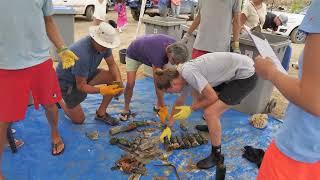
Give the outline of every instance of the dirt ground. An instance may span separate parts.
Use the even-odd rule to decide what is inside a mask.
[[[124,81],[126,80],[125,65],[120,63],[119,58],[119,50],[125,48],[135,39],[136,29],[138,23],[132,19],[129,8],[127,12],[128,14],[128,24],[122,33],[120,33],[121,44],[120,47],[113,49],[113,53],[115,60],[119,66],[121,72],[122,78]],[[276,99],[277,104],[272,113],[270,114],[277,118],[282,118],[285,110],[287,106],[288,102],[281,94],[276,88],[273,92],[271,99]],[[75,42],[88,34],[88,29],[92,22],[87,22],[84,17],[78,16],[80,17],[76,17],[75,24]],[[292,53],[291,63],[297,63],[298,57],[304,46],[300,44],[292,44],[293,48],[293,55]],[[108,20],[116,20],[116,15],[113,11],[109,11],[106,16]],[[290,64],[289,75],[296,77],[297,75],[297,70],[293,69]],[[145,27],[142,23],[138,36],[144,34]],[[143,77],[143,72],[141,67],[137,74],[139,78]],[[106,63],[103,61],[100,66],[107,69]]]

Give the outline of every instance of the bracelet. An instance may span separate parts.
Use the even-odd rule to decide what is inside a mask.
[[[64,46],[61,47],[57,49],[57,53],[59,53],[68,49],[68,47]]]

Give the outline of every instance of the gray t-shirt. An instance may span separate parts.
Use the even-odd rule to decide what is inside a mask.
[[[241,13],[241,0],[199,0],[199,12],[201,16],[201,20],[199,26],[196,39],[193,47],[196,49],[205,51],[214,52],[224,52],[229,51],[230,47],[231,32],[232,28],[232,23],[233,13]]]
[[[235,53],[227,52],[217,52],[213,53],[209,53],[201,56],[193,60],[187,62],[177,67],[177,69],[181,75],[187,82],[190,86],[201,94],[202,91],[207,84],[213,87],[220,85],[222,83],[227,82],[238,79],[245,79],[251,77],[255,73],[254,64],[253,60],[248,56]],[[190,88],[185,88],[186,92]]]

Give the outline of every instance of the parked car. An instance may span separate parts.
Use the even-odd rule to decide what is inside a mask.
[[[181,0],[180,14],[189,14],[191,19],[193,20],[194,17],[196,12],[196,8],[198,3],[198,0]],[[132,16],[134,20],[138,21],[139,19],[141,4],[142,0],[127,0],[127,5],[130,7]],[[159,15],[158,6],[158,1],[160,0],[147,0],[146,3],[145,10],[145,14],[147,14],[150,16],[152,16]]]
[[[282,14],[283,14],[287,16],[288,17],[288,21],[286,26],[280,26],[276,32],[278,34],[282,35],[289,36],[292,42],[295,43],[304,43],[306,38],[306,34],[298,29],[309,7],[308,5],[307,7],[303,8],[300,12],[296,13],[290,13],[278,11],[273,11],[271,12],[277,15]]]
[[[134,20],[138,21],[139,19],[140,12],[142,1],[143,0],[127,0],[127,4],[130,8],[131,12],[131,14]],[[156,7],[156,1],[154,0],[147,0],[146,3],[145,8],[145,12],[147,9],[151,9]],[[155,16],[154,15],[150,13],[149,15],[151,16]]]
[[[54,6],[63,6],[72,7],[75,11],[76,15],[81,15],[86,16],[87,20],[91,21],[92,19],[93,21],[94,8],[95,10],[94,5],[96,1],[97,0],[54,0],[52,1]],[[106,14],[108,10],[113,4],[113,1],[115,0],[107,0]]]

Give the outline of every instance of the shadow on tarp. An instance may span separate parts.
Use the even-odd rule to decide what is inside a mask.
[[[59,156],[51,156],[51,147],[49,127],[44,114],[44,110],[36,111],[33,107],[29,107],[26,116],[25,120],[14,124],[14,128],[17,130],[16,137],[24,140],[25,144],[16,154],[12,154],[8,147],[3,154],[3,172],[8,180],[15,179],[99,179],[127,179],[129,176],[119,171],[112,171],[115,161],[119,159],[124,152],[117,147],[109,144],[109,126],[94,120],[95,112],[102,98],[100,95],[89,95],[86,101],[81,103],[86,115],[86,122],[82,125],[74,125],[65,117],[62,110],[59,111],[59,130],[65,143],[66,148],[63,155]],[[268,127],[263,130],[256,129],[249,125],[248,120],[249,116],[233,110],[229,110],[223,115],[221,119],[223,131],[223,143],[222,150],[225,155],[225,161],[227,168],[226,179],[255,179],[257,172],[256,166],[241,157],[241,148],[246,145],[250,145],[265,149],[271,140],[276,130],[282,125],[277,121],[270,118]],[[210,144],[186,150],[175,150],[169,158],[169,161],[176,166],[182,179],[213,179],[215,175],[215,168],[208,170],[197,170],[193,168],[191,164],[195,164],[199,160],[207,156],[211,149]],[[135,92],[131,106],[133,111],[138,113],[136,120],[157,120],[152,111],[155,97],[153,84],[153,80],[149,78],[145,78],[136,82]],[[151,179],[155,176],[167,176],[171,179],[176,179],[174,171],[169,167],[165,167],[153,166],[162,163],[158,160],[154,160],[147,165],[148,175],[140,179]],[[124,101],[122,96],[119,101],[113,100],[108,110],[111,115],[116,116],[122,109]],[[188,122],[188,130],[193,131],[194,124],[204,123],[201,117],[201,112],[194,112]],[[86,137],[85,132],[98,130],[100,136],[98,141],[91,141]],[[165,98],[167,105],[172,104],[177,96],[168,94]],[[176,134],[181,133],[177,122],[174,129]]]

